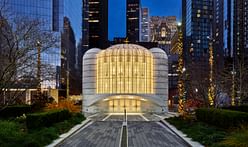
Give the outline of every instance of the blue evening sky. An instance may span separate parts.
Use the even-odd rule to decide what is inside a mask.
[[[115,37],[125,37],[126,35],[126,0],[109,0],[109,39],[111,40]],[[181,20],[181,0],[141,0],[142,6],[143,7],[148,7],[150,11],[150,16],[177,16],[178,20]]]

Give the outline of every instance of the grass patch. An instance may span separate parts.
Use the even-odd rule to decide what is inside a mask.
[[[49,144],[61,134],[66,132],[70,130],[74,125],[78,124],[82,121],[86,119],[85,118],[82,114],[73,114],[71,118],[67,120],[57,123],[56,123],[49,127],[45,127],[37,129],[28,130],[25,123],[22,123],[22,121],[10,120],[0,120],[0,129],[1,127],[0,134],[0,143],[1,147],[16,147],[14,146],[23,147],[31,147],[29,146],[36,147],[40,147]]]
[[[228,136],[224,140],[217,144],[218,146],[229,147],[234,147],[232,146],[239,147],[248,147],[248,127],[246,127],[248,126],[244,127],[233,132]]]
[[[173,118],[169,118],[165,120],[169,122],[169,123],[173,125],[179,130],[180,130],[195,141],[197,141],[204,145],[208,147],[248,147],[248,126],[244,125],[243,125],[237,129],[223,129],[212,126],[202,122],[190,119],[186,119],[186,120],[181,117],[175,117]]]
[[[189,137],[196,141],[197,141],[206,146],[215,146],[216,143],[223,141],[226,136],[227,136],[227,132],[224,130],[216,128],[217,127],[210,126],[204,123],[190,120],[184,120],[183,118],[179,117],[172,117],[174,118],[169,118],[165,120],[169,122],[169,123],[173,125],[178,129],[185,133]]]

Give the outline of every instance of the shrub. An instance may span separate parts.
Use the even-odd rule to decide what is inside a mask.
[[[233,132],[227,137],[226,136],[225,140],[221,141],[219,144],[220,146],[231,147],[244,147],[248,146],[247,144],[248,136],[248,128],[246,127],[239,129]]]
[[[239,106],[235,106],[223,107],[223,109],[233,110],[237,111],[246,112],[248,113],[248,105],[241,105]]]
[[[167,118],[166,121],[173,125],[178,129],[185,133],[189,137],[193,139],[195,141],[197,141],[206,146],[214,146],[212,145],[223,140],[227,134],[224,130],[220,129],[216,128],[218,127],[211,126],[203,122],[195,121],[190,121],[186,120],[182,117],[170,117],[172,118]]]
[[[66,132],[71,129],[71,128],[77,124],[82,122],[85,119],[82,114],[72,114],[70,118],[66,120],[56,123],[49,127],[44,127],[39,129],[27,130],[26,128],[26,124],[24,123],[20,123],[14,119],[8,120],[0,120],[0,146],[3,147],[17,147],[15,146],[22,147],[41,147],[51,143],[54,139],[58,138],[59,135]]]
[[[22,116],[24,114],[30,113],[31,111],[31,106],[27,105],[17,105],[15,106],[8,106],[5,108],[0,108],[0,117],[3,118],[13,117]]]
[[[29,114],[28,113],[26,122],[27,124],[27,128],[29,129],[33,129],[42,127],[46,127],[50,126],[55,123],[58,122],[60,122],[69,118],[70,118],[71,115],[69,111],[65,109],[61,110],[55,110],[46,112],[38,113]]]
[[[46,109],[46,110],[59,109],[67,109],[71,112],[80,112],[81,110],[80,106],[76,105],[74,105],[74,102],[69,100],[63,100],[58,103],[55,102],[47,104]]]
[[[9,146],[15,146],[20,145],[23,141],[24,138],[25,140],[26,134],[25,130],[23,130],[22,125],[16,122],[7,120],[1,121],[0,119],[0,146],[2,147]]]
[[[199,121],[202,121],[212,125],[222,128],[238,127],[242,124],[248,123],[248,113],[235,111],[219,109],[211,108],[201,108],[196,110],[196,116]]]

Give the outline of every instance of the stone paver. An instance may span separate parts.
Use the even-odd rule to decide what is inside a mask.
[[[154,115],[150,114],[144,114],[142,115],[148,119],[148,120],[153,121],[160,121],[162,119]]]
[[[128,146],[131,147],[186,147],[188,146],[184,141],[169,130],[163,127],[158,123],[160,122],[143,122],[145,121],[140,122],[136,122],[132,121],[134,122],[128,122]]]
[[[122,115],[112,115],[105,120],[107,121],[123,121],[124,120],[124,116]],[[144,119],[139,115],[127,115],[127,121],[144,121]]]
[[[159,120],[157,117],[146,115],[145,116],[153,120],[151,121],[145,121],[145,119],[139,115],[127,115],[128,123],[127,121],[128,127],[128,146],[131,147],[184,147],[188,146],[183,140],[176,135],[170,130],[159,122],[154,120]],[[77,133],[66,139],[58,146],[63,147],[119,147],[120,142],[121,130],[122,125],[123,115],[112,115],[109,117],[107,117],[105,121],[98,121],[94,122],[87,127],[77,132]]]
[[[97,121],[99,122],[95,122],[86,128],[82,130],[70,137],[65,140],[63,143],[57,146],[62,147],[118,147],[119,145],[121,129],[122,122],[116,122],[118,121],[113,122],[107,121],[105,122],[101,121]]]
[[[95,121],[102,121],[105,117],[109,116],[106,114],[99,114],[89,117],[90,120]]]

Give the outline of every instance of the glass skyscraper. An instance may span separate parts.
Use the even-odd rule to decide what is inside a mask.
[[[48,88],[57,89],[61,88],[61,83],[67,79],[60,74],[64,70],[73,72],[71,67],[64,69],[62,64],[67,64],[62,60],[66,60],[66,62],[77,62],[75,61],[70,61],[65,54],[69,54],[70,50],[78,50],[76,47],[80,40],[82,35],[82,30],[81,32],[82,26],[82,0],[72,0],[74,1],[68,0],[9,0],[5,2],[12,16],[17,17],[23,17],[31,19],[38,20],[42,22],[42,30],[46,31],[50,31],[54,33],[54,35],[58,36],[59,40],[59,46],[56,48],[50,48],[44,52],[41,53],[41,60],[42,64],[50,65],[49,66],[54,74],[52,78],[48,80],[44,80],[42,83],[42,88]],[[74,37],[74,39],[68,39],[64,41],[68,41],[73,45],[64,47],[62,44],[62,36],[65,32],[65,28],[66,28],[65,24],[69,24],[71,29],[71,33]],[[77,51],[72,52],[76,55],[72,55],[76,57]],[[76,63],[71,63],[75,66]],[[65,17],[67,22],[65,23]]]
[[[186,5],[182,5],[187,8],[185,8],[186,12],[183,13],[183,14],[185,18],[185,22],[183,23],[185,30],[187,46],[186,44],[186,50],[190,52],[191,55],[195,60],[202,59],[202,57],[206,57],[208,56],[209,38],[212,34],[211,35],[212,30],[213,10],[213,1],[211,0],[201,0],[203,1],[195,0],[187,0],[183,3]]]
[[[202,85],[207,86],[209,83],[209,70],[210,68],[209,63],[210,49],[209,51],[210,43],[210,38],[213,38],[212,30],[213,26],[213,10],[214,12],[213,0],[183,0],[182,7],[183,5],[182,18],[183,42],[183,51],[185,72],[184,76],[185,80],[185,88],[188,93],[186,93],[186,97],[192,96],[191,93],[196,94],[195,89],[203,90]]]
[[[248,37],[247,27],[248,21],[248,1],[246,0],[215,0],[214,3],[214,19],[215,17],[214,24],[215,24],[213,32],[214,32],[214,36],[216,41],[216,47],[214,48],[221,48],[223,51],[225,57],[230,58],[235,58],[235,60],[242,59],[243,61],[246,57],[247,59]]]

